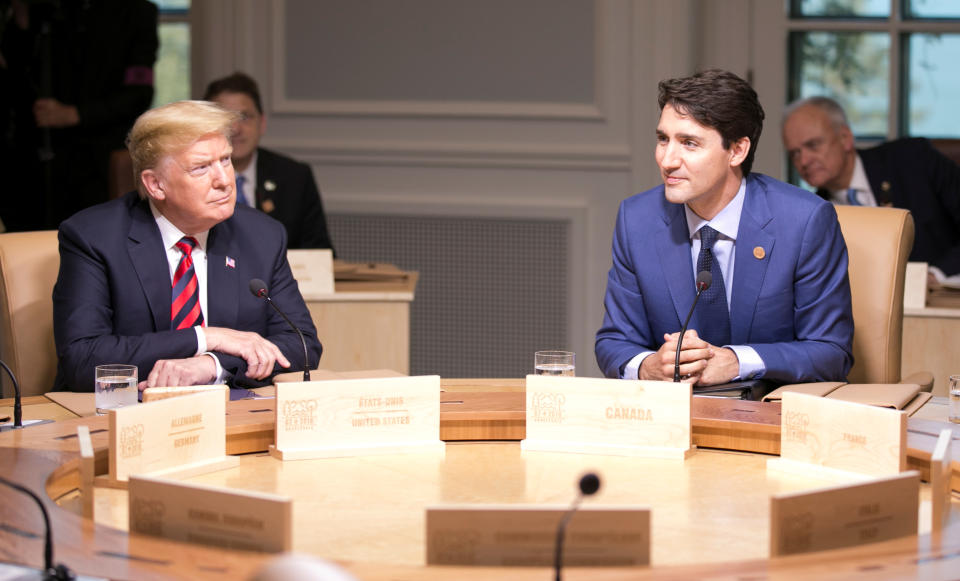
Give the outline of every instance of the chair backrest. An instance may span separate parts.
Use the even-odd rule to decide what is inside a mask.
[[[837,213],[848,251],[853,313],[855,329],[853,345],[854,365],[848,377],[849,383],[896,383],[900,381],[903,319],[903,298],[906,267],[914,238],[914,222],[909,212],[901,209],[854,206],[836,206]]]
[[[17,377],[23,396],[43,394],[51,390],[55,379],[57,361],[53,331],[52,291],[59,271],[59,250],[56,230],[0,234],[0,357],[11,369]],[[2,379],[3,397],[13,397],[13,387],[5,375]]]

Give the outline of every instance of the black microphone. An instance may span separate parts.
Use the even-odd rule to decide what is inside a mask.
[[[703,291],[709,288],[712,282],[712,275],[710,271],[705,270],[698,272],[696,280],[696,294],[695,299],[681,329],[678,342],[675,359],[674,377],[673,382],[680,382],[680,375],[679,371],[680,363],[679,359],[682,345],[682,341],[693,312],[700,296]]]
[[[13,422],[11,426],[6,426],[0,427],[0,431],[3,431],[11,429],[18,429],[22,428],[22,399],[19,385],[14,375],[6,363],[0,360],[0,364],[9,376],[12,382],[14,389],[14,395]]]
[[[600,479],[596,474],[591,472],[583,475],[579,482],[579,493],[558,526],[557,531],[555,555],[555,577],[556,581],[561,581],[562,557],[562,552],[565,530],[568,523],[577,509],[584,496],[589,496],[594,494],[600,489]]]
[[[309,359],[308,352],[304,336],[300,330],[274,303],[270,297],[265,283],[260,279],[255,279],[250,280],[249,287],[251,292],[255,297],[265,299],[273,308],[288,324],[298,335],[303,346],[304,354],[304,360],[303,381],[310,381]]]
[[[32,498],[37,504],[42,512],[45,528],[44,559],[44,581],[70,581],[76,579],[74,573],[63,564],[54,565],[53,560],[53,551],[52,532],[47,511],[41,499],[32,491],[21,485],[0,477],[0,483],[8,486],[26,494]]]

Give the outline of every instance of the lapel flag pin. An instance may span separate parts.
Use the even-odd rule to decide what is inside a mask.
[[[228,256],[226,257],[225,258],[225,265],[226,267],[231,269],[235,269],[236,265],[235,260]]]
[[[758,246],[753,249],[753,254],[756,259],[761,260],[765,257],[765,251],[763,247],[759,246]]]

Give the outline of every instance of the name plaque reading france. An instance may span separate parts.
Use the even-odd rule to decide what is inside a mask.
[[[776,470],[808,473],[813,468],[826,475],[833,470],[867,476],[886,476],[898,474],[906,469],[906,437],[907,415],[899,410],[813,396],[807,394],[788,392],[783,394],[781,414],[781,447],[780,458],[768,460],[768,467]]]
[[[223,490],[205,486],[139,476],[130,476],[128,488],[129,494],[128,518],[130,532],[162,537],[179,541],[221,547],[234,550],[269,552],[292,551],[292,500],[286,497],[247,491]]]
[[[426,517],[427,565],[512,566],[549,566],[553,564],[557,527],[569,507],[513,505],[428,507]],[[650,560],[650,510],[646,507],[624,506],[587,506],[579,509],[570,520],[565,536],[563,565],[568,566],[646,566]]]
[[[692,386],[683,383],[528,375],[526,379],[526,438],[521,443],[522,450],[602,454],[684,459],[693,452],[690,414],[692,394]]]
[[[439,436],[440,376],[417,376],[278,383],[276,387],[276,419],[275,444],[269,448],[273,456],[286,460],[411,452],[444,451],[444,445]]]
[[[225,385],[216,390],[115,409],[108,412],[110,432],[108,478],[97,481],[99,485],[124,488],[129,475],[143,474],[185,477],[235,466],[240,462],[235,458],[226,456],[225,425]]]

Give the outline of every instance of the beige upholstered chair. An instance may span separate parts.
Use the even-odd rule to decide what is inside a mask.
[[[909,212],[901,209],[854,206],[837,206],[836,210],[848,250],[850,279],[855,330],[853,343],[854,365],[848,377],[848,383],[917,383],[925,391],[931,391],[934,377],[928,372],[916,373],[907,378],[901,378],[901,362],[904,285],[906,266],[914,238],[914,222]]]
[[[52,291],[58,274],[59,264],[57,231],[32,232],[0,234],[0,357],[16,375],[23,395],[39,395],[51,390],[54,382],[57,361],[53,334]],[[8,378],[3,376],[3,397],[13,397],[13,387]]]

